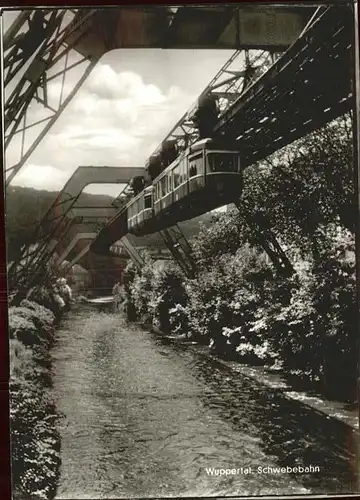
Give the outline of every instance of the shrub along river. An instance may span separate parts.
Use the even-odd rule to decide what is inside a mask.
[[[57,333],[57,342],[53,350],[53,393],[58,409],[64,416],[61,423],[61,472],[56,499],[80,499],[169,496],[274,495],[357,491],[355,472],[354,433],[350,427],[285,396],[280,390],[265,385],[240,373],[235,374],[223,364],[203,356],[185,345],[172,343],[133,324],[127,324],[120,314],[98,312],[86,307],[76,307],[64,319]]]

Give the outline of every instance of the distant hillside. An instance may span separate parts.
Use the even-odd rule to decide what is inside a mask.
[[[16,249],[20,247],[23,243],[32,233],[44,216],[58,195],[58,192],[52,192],[30,188],[18,187],[11,187],[8,191],[6,197],[6,229],[8,249],[8,259],[10,259]],[[200,221],[206,225],[210,225],[212,218],[212,212],[179,224],[185,235],[189,239],[198,233],[200,226]],[[89,206],[107,206],[111,204],[113,197],[105,195],[94,195],[82,192],[76,205]],[[135,246],[148,246],[163,249],[165,245],[159,233],[154,234],[142,237],[129,237]]]
[[[58,192],[53,192],[22,187],[14,186],[7,190],[5,201],[6,213],[6,230],[8,249],[8,257],[10,258],[14,250],[20,246],[32,233],[42,219],[57,197]],[[79,198],[77,204],[88,206],[106,206],[110,204],[114,197],[103,195],[94,195],[86,193],[82,193]]]

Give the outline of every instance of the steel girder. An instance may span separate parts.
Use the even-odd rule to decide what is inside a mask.
[[[66,259],[70,253],[76,245],[79,240],[89,240],[91,241],[95,237],[97,233],[95,232],[82,232],[84,233],[79,233],[74,237],[66,248],[61,254],[57,260],[56,263],[57,266],[60,266]]]
[[[255,81],[245,88],[237,98],[223,111],[213,132],[214,137],[228,136],[238,144],[244,168],[266,157],[297,139],[323,126],[335,118],[350,110],[353,104],[351,57],[353,25],[352,10],[349,5],[320,6],[311,18],[298,40]],[[185,114],[165,139],[175,138],[181,146],[188,140],[194,140],[185,128],[189,114]],[[204,92],[219,91],[218,78],[224,75],[233,60],[240,56],[240,52],[236,52]],[[176,135],[180,127],[182,134]],[[329,86],[329,78],[333,80]],[[97,239],[103,238],[101,233]]]
[[[139,167],[79,167],[70,178],[32,235],[29,241],[19,250],[18,254],[9,268],[8,275],[10,289],[15,288],[21,283],[24,287],[28,281],[30,275],[34,276],[39,268],[43,267],[54,251],[59,240],[66,235],[73,223],[77,221],[76,214],[71,214],[71,210],[76,209],[76,202],[84,188],[90,184],[99,184],[103,183],[110,184],[127,184],[130,178],[135,175],[144,175],[144,169]],[[113,213],[115,207],[109,206],[109,214]]]
[[[139,252],[136,248],[131,242],[128,237],[124,236],[115,247],[111,249],[110,255],[119,256],[118,248],[124,249],[126,253],[138,267],[143,265],[143,260]],[[61,254],[57,260],[56,265],[59,266],[69,255],[76,245],[80,240],[88,240],[89,244],[91,243],[98,233],[96,232],[78,232],[73,238],[70,243],[66,248]],[[79,253],[79,254],[75,256],[73,260],[77,258],[76,262],[80,259],[77,259],[78,255],[82,255],[79,258],[83,257],[85,255],[83,247]],[[87,252],[90,249],[88,244],[87,246]],[[71,266],[73,261],[68,264]]]
[[[242,166],[246,167],[259,161],[292,142],[324,126],[332,120],[353,108],[354,98],[352,87],[353,74],[352,69],[351,54],[353,43],[352,9],[348,6],[340,6],[324,7],[316,18],[297,41],[289,48],[281,58],[248,89],[238,99],[221,117],[214,130],[214,136],[227,136],[236,141],[242,154]]]
[[[121,240],[121,244],[130,258],[138,268],[142,267],[144,263],[143,259],[138,251],[125,235]],[[69,267],[71,267],[81,260],[90,250],[90,245],[93,238],[86,238],[89,239],[89,243],[83,248],[81,250],[68,264]],[[120,256],[115,251],[112,256]],[[81,238],[78,238],[78,242]]]
[[[176,144],[177,151],[181,151],[195,142],[198,138],[198,132],[193,121],[192,117],[199,102],[204,98],[208,96],[214,96],[218,99],[219,107],[221,114],[225,113],[248,87],[263,73],[269,68],[274,60],[279,57],[281,53],[272,53],[264,51],[237,50],[222,67],[207,86],[201,93],[196,101],[178,121],[153,153],[155,156],[162,150],[164,143],[170,141]]]
[[[76,49],[85,57],[91,55],[100,56],[110,50],[125,48],[138,48],[215,49],[229,49],[248,48],[276,50],[289,46],[299,34],[314,8],[298,4],[293,7],[279,6],[273,7],[245,5],[206,5],[172,7],[166,6],[145,6],[131,5],[106,9],[97,9],[93,16],[87,20],[84,29],[89,29],[90,34],[78,43]],[[78,10],[75,21],[80,20],[86,11]]]
[[[148,252],[152,259],[157,260],[172,260],[172,256],[170,252],[166,249],[162,249],[149,247],[145,246],[137,246],[132,243],[131,238],[127,237],[130,242],[135,246],[136,250],[141,254],[142,250]],[[109,252],[110,256],[130,257],[124,245],[122,244],[124,240],[119,240],[110,247]]]
[[[97,62],[96,58],[77,57],[77,61],[70,63],[68,56],[74,46],[82,37],[86,36],[86,30],[80,29],[87,18],[93,14],[94,10],[89,10],[83,18],[77,22],[73,23],[74,12],[68,9],[41,9],[22,11],[4,35],[3,45],[4,57],[4,74],[5,94],[4,116],[5,150],[9,147],[15,136],[21,134],[20,160],[14,165],[6,165],[6,186],[10,183],[73,98]],[[64,97],[64,88],[66,80],[66,76],[71,69],[83,63],[83,72],[68,95]],[[50,99],[48,93],[49,83],[60,81],[60,88],[57,103]],[[41,117],[31,121],[28,115],[29,106],[37,103],[42,106]],[[42,124],[42,129],[30,145],[25,149],[26,140],[29,129]],[[52,71],[61,65],[62,69]],[[68,43],[71,35],[72,42]]]
[[[42,9],[22,11],[6,32],[3,40],[4,62],[4,79],[7,96],[5,104],[6,149],[17,134],[21,134],[22,140],[19,162],[6,167],[6,185],[10,183],[67,106],[102,55],[111,49],[128,47],[187,48],[218,48],[284,50],[298,36],[313,8],[306,7],[259,9],[239,6],[185,7],[128,7],[104,9]],[[64,100],[64,84],[67,73],[74,67],[83,63],[84,71],[68,96]],[[49,103],[48,84],[56,78],[61,82],[58,103]],[[29,122],[28,107],[35,102],[40,103],[46,111],[44,117]],[[25,148],[27,130],[37,125],[44,127],[26,150]],[[79,59],[75,62],[70,62],[68,56],[71,50],[76,51]],[[61,70],[51,73],[60,62],[63,66]],[[15,80],[15,88],[8,89]]]
[[[179,226],[177,225],[159,231],[167,247],[174,259],[187,277],[191,279],[195,277],[197,272],[197,266],[192,254],[192,249],[190,244]]]

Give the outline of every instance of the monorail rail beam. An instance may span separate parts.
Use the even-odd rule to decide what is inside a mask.
[[[106,183],[117,184],[127,184],[130,178],[135,175],[144,175],[144,169],[140,167],[92,167],[82,166],[77,169],[66,183],[63,189],[54,202],[32,235],[26,246],[20,249],[8,271],[9,283],[10,288],[16,287],[19,281],[20,272],[29,277],[33,270],[38,268],[40,263],[44,263],[53,252],[47,248],[53,238],[62,233],[63,226],[67,226],[68,220],[72,218],[71,210],[76,211],[76,203],[81,193],[86,186],[90,184],[102,184]],[[113,213],[114,208],[109,205],[109,214]],[[36,250],[30,249],[31,245],[36,245]],[[79,213],[83,210],[79,208]],[[20,262],[24,263],[23,267]]]
[[[221,116],[214,130],[215,137],[225,135],[237,141],[242,152],[243,166],[245,167],[263,159],[276,151],[309,133],[313,132],[337,117],[351,109],[353,98],[351,86],[351,74],[350,49],[352,44],[351,33],[351,11],[348,6],[333,6],[320,13],[303,34],[285,53],[278,61],[239,97],[232,107]],[[327,84],[331,78],[331,85]]]
[[[67,238],[70,234],[72,229],[77,225],[76,222],[79,218],[77,217],[73,219],[69,219],[70,223],[61,234],[56,235],[56,238],[54,237],[45,248],[45,250],[41,258],[40,257],[36,263],[36,266],[32,272],[34,279],[36,279],[36,275],[42,267],[45,267],[50,260],[50,259],[55,258],[55,254],[59,251],[59,244]],[[92,231],[96,235],[101,229],[108,219],[105,215],[104,217],[95,220],[91,218],[87,220],[86,217],[81,217],[80,229],[87,231]],[[54,262],[55,267],[59,265],[58,263]],[[84,234],[80,232],[79,235]],[[80,238],[76,241],[78,241],[82,238]],[[91,238],[90,241],[91,242],[93,238]]]

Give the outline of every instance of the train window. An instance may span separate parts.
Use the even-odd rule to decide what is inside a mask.
[[[187,164],[185,160],[184,159],[181,163],[182,167],[181,165],[182,171],[182,182],[186,182],[187,180]]]
[[[183,161],[184,160],[180,161],[178,168],[179,172],[179,185],[181,185],[184,179],[183,178]]]
[[[180,168],[178,165],[177,167],[173,169],[173,179],[174,189],[178,186],[180,185]]]
[[[198,157],[196,162],[197,168],[197,174],[199,175],[204,173],[204,166],[203,155],[202,155]]]
[[[203,159],[203,154],[202,152],[194,156],[193,155],[189,161],[189,178],[202,174],[204,172]]]
[[[167,192],[169,193],[173,190],[172,183],[172,171],[171,171],[167,174],[166,179],[167,177]]]
[[[144,203],[145,209],[151,209],[152,207],[152,199],[151,195],[148,195],[144,197]]]
[[[232,153],[208,153],[207,157],[208,159],[208,167],[210,173],[221,172],[238,172],[238,161],[237,156]]]
[[[196,162],[189,162],[189,178],[191,178],[197,175],[197,167]]]
[[[163,176],[160,181],[161,189],[161,197],[167,196],[166,195],[166,191],[167,193],[166,188],[166,176]]]

